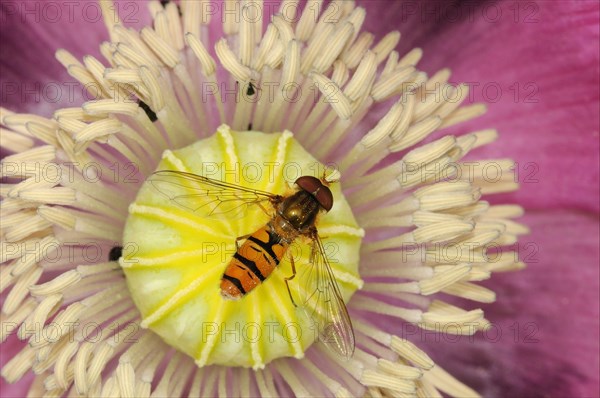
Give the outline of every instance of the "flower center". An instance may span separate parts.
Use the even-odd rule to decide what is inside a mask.
[[[172,346],[194,358],[198,366],[214,364],[260,368],[277,357],[302,357],[305,351],[319,336],[322,327],[315,324],[327,319],[317,316],[327,311],[327,303],[335,292],[326,286],[327,280],[316,278],[326,265],[315,260],[322,252],[330,265],[341,296],[345,302],[363,284],[358,274],[359,252],[363,231],[358,226],[337,182],[330,185],[334,206],[329,212],[321,211],[314,224],[321,238],[321,251],[307,232],[286,237],[280,229],[266,227],[274,224],[275,206],[262,192],[287,197],[300,189],[293,184],[301,175],[322,178],[325,168],[301,147],[289,132],[273,134],[230,131],[228,126],[221,126],[216,134],[177,151],[166,151],[157,169],[176,171],[165,173],[180,179],[159,178],[156,174],[143,185],[135,201],[130,206],[123,239],[124,247],[121,262],[132,297],[143,318],[142,326],[153,330]],[[208,187],[199,180],[183,180],[181,171],[227,183],[226,188]],[[222,282],[226,278],[233,280],[240,297],[234,301],[224,292]],[[258,243],[243,250],[244,241],[253,239]],[[229,266],[237,270],[233,277],[224,276]],[[242,187],[245,191],[235,192],[234,186]]]

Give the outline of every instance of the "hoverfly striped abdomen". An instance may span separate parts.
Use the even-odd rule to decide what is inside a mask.
[[[280,262],[287,249],[289,244],[273,231],[269,223],[247,238],[246,240],[238,249],[231,260],[224,273],[221,282],[221,291],[224,296],[231,299],[239,299],[252,290],[266,279]]]

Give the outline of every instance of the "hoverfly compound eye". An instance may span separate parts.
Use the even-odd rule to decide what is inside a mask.
[[[295,183],[302,189],[308,192],[313,195],[323,209],[330,211],[333,205],[333,196],[330,189],[325,185],[318,178],[311,176],[302,176],[297,179]]]

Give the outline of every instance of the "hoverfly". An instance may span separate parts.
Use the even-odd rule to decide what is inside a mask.
[[[354,353],[355,339],[351,321],[315,225],[318,214],[332,209],[333,196],[325,181],[312,176],[303,176],[294,181],[297,188],[294,193],[284,196],[249,188],[194,174],[180,171],[162,170],[152,174],[148,180],[156,189],[180,207],[203,217],[214,217],[226,215],[230,217],[241,214],[251,206],[258,206],[272,218],[268,223],[253,233],[236,239],[236,251],[225,270],[220,285],[222,297],[232,300],[240,299],[264,282],[281,261],[290,245],[301,236],[309,238],[312,243],[309,268],[303,275],[301,294],[302,298],[301,306],[316,324],[320,340],[343,357],[350,358]],[[292,303],[296,306],[288,282],[296,276],[296,270],[293,258],[289,256],[293,274],[284,280]],[[264,205],[270,205],[270,212]]]

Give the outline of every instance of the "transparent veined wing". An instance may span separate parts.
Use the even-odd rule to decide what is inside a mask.
[[[355,338],[351,321],[336,280],[328,260],[321,240],[315,230],[312,234],[313,245],[310,257],[310,263],[300,279],[300,293],[304,310],[313,321],[318,331],[319,340],[323,342],[326,346],[347,359],[351,358],[354,352],[355,344]]]
[[[180,207],[204,217],[215,217],[224,216],[231,218],[243,215],[249,206],[269,201],[274,204],[279,201],[281,197],[264,191],[257,190],[186,172],[167,170],[161,170],[153,173],[148,179],[154,188]]]

